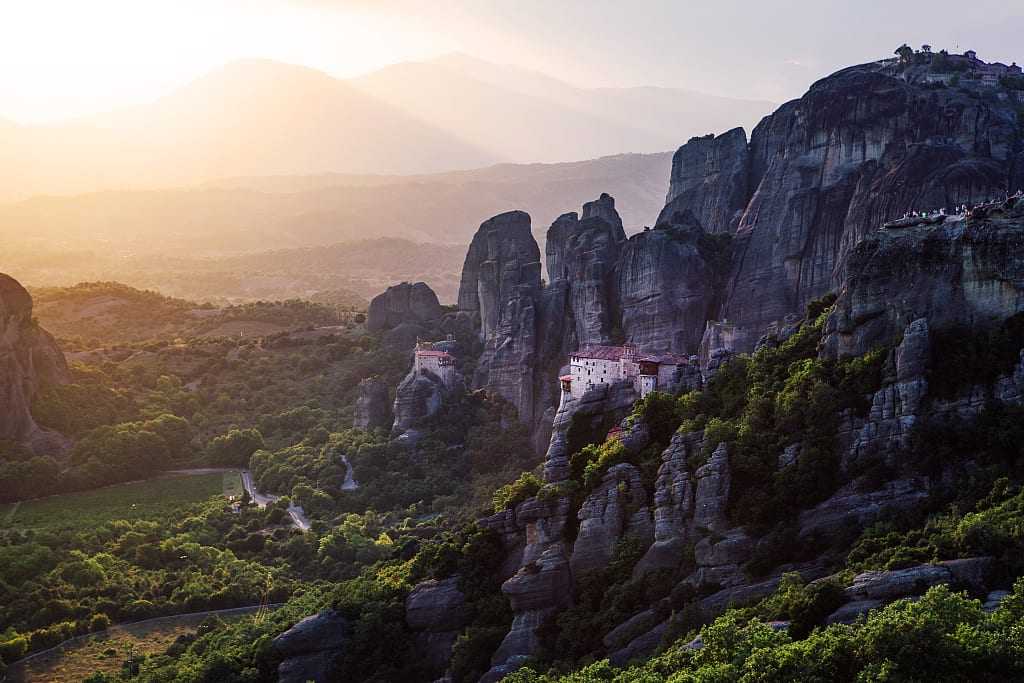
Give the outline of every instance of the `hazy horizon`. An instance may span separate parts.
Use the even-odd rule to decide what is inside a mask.
[[[653,1],[627,7],[611,2],[565,2],[552,6],[533,0],[510,5],[494,2],[452,1],[442,11],[405,0],[293,0],[146,2],[107,0],[87,4],[44,0],[3,8],[0,37],[0,118],[23,124],[65,120],[149,102],[239,59],[264,59],[311,67],[341,79],[357,78],[398,63],[428,61],[456,52],[491,62],[536,71],[581,88],[650,86],[676,88],[726,97],[782,102],[800,95],[811,82],[843,66],[888,56],[902,41],[915,46],[925,42],[952,50],[978,49],[987,61],[1016,59],[1014,25],[1024,17],[1024,9],[992,0],[978,0],[968,14],[950,0],[905,2],[896,5],[870,0],[849,8],[847,3],[794,0],[770,7],[731,0],[709,4]],[[844,26],[844,31],[823,32],[813,27]]]

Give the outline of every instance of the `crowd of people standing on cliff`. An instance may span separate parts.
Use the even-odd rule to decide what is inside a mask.
[[[949,215],[966,217],[972,215],[974,211],[978,209],[986,210],[1002,205],[1006,208],[1013,208],[1024,196],[1024,190],[1018,189],[1012,196],[1007,191],[1002,199],[991,198],[978,204],[970,204],[966,203],[956,206],[952,214],[947,214],[946,208],[942,208],[937,211],[910,211],[904,214],[898,221],[906,221],[912,219],[926,219],[943,218]]]

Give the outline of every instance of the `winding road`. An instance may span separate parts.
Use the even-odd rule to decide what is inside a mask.
[[[280,498],[279,496],[260,493],[256,488],[250,471],[246,469],[241,471],[241,476],[243,485],[252,499],[260,508],[264,508],[269,504],[274,502]],[[290,503],[287,509],[287,511],[295,526],[303,531],[309,531],[311,527],[311,523],[301,506]]]

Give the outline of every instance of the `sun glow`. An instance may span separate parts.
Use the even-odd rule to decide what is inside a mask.
[[[26,122],[58,120],[151,100],[233,59],[262,58],[313,66],[343,78],[439,49],[424,33],[405,30],[396,19],[364,2],[327,5],[286,3],[279,0],[89,0],[32,0],[0,3],[0,117]]]

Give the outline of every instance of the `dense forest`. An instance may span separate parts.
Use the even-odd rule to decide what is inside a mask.
[[[632,454],[603,433],[571,428],[571,479],[554,487],[544,484],[524,428],[511,428],[509,405],[482,395],[465,394],[421,426],[426,435],[413,453],[381,433],[348,428],[354,378],[381,370],[395,382],[404,369],[406,355],[385,348],[355,322],[329,335],[301,337],[295,331],[260,340],[182,340],[163,346],[156,340],[124,344],[136,353],[148,345],[144,363],[74,364],[75,381],[33,407],[40,421],[77,437],[67,467],[45,462],[59,486],[77,489],[150,470],[188,465],[249,466],[262,489],[285,496],[263,510],[247,501],[236,511],[220,497],[138,520],[96,520],[2,535],[2,655],[8,662],[77,634],[152,615],[285,601],[266,621],[211,622],[193,637],[146,661],[140,681],[272,681],[279,659],[269,640],[301,617],[330,606],[354,625],[338,666],[355,681],[425,680],[431,669],[415,655],[414,635],[404,623],[405,600],[419,581],[455,577],[466,598],[469,621],[453,648],[450,671],[454,681],[476,681],[486,669],[513,616],[498,581],[503,555],[498,535],[473,521],[531,497],[585,499],[611,467],[626,461],[640,468],[647,487],[653,486],[659,455],[674,434],[702,429],[708,436],[696,458],[705,459],[723,441],[734,449],[737,471],[730,512],[772,539],[772,557],[755,557],[744,569],[752,581],[782,561],[825,555],[840,569],[828,579],[809,582],[788,574],[769,597],[718,616],[700,611],[700,599],[717,588],[678,583],[690,567],[632,576],[642,548],[623,538],[611,563],[578,579],[572,605],[542,626],[540,653],[508,681],[632,681],[885,680],[1011,680],[1024,674],[1024,581],[995,610],[983,610],[978,596],[941,586],[876,611],[851,625],[823,623],[840,603],[844,582],[855,573],[986,554],[1010,583],[1024,572],[1019,410],[993,409],[973,425],[920,425],[899,467],[926,474],[970,447],[981,467],[911,512],[811,546],[795,540],[794,515],[831,494],[838,482],[834,435],[839,414],[867,412],[865,398],[881,384],[888,348],[836,362],[816,354],[831,300],[811,304],[806,321],[784,343],[731,359],[702,390],[675,396],[656,392],[637,402],[626,422],[646,422],[653,435],[649,447]],[[1023,341],[1015,319],[996,332],[950,345],[935,333],[935,361],[952,360],[965,371],[938,382],[947,393],[971,376],[1002,373]],[[621,669],[597,658],[612,627],[647,606],[670,621],[657,656]],[[808,446],[798,468],[775,474],[770,461],[796,433]],[[283,510],[291,499],[301,503],[314,522],[308,534],[291,527]],[[353,464],[360,488],[343,492],[342,453]],[[869,477],[892,477],[885,462],[863,464]],[[6,465],[26,468],[44,465],[32,459]],[[185,377],[169,374],[172,367],[192,368]],[[188,354],[206,361],[182,366]]]

